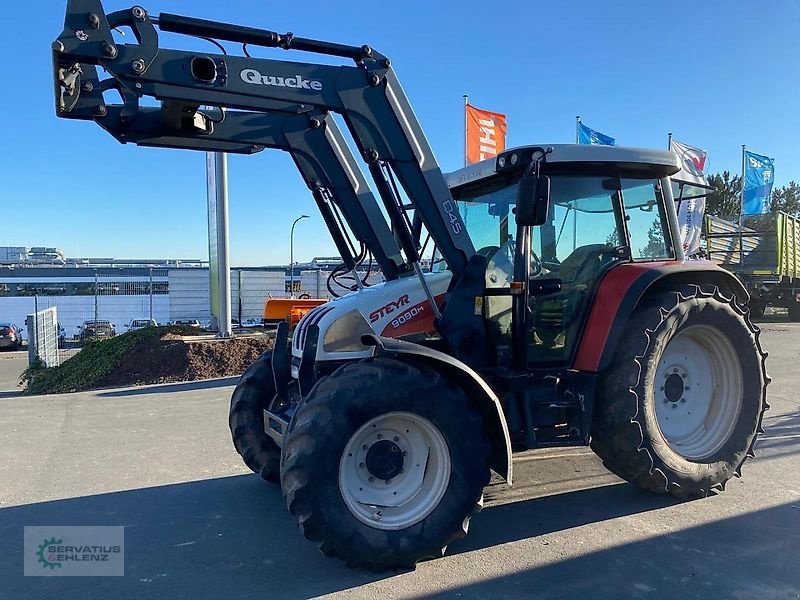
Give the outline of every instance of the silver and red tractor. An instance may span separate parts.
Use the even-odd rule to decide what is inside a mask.
[[[57,112],[60,117],[93,120],[123,143],[248,154],[272,147],[289,152],[314,198],[342,258],[341,272],[352,272],[359,290],[314,309],[302,319],[290,340],[286,325],[278,328],[274,347],[244,373],[232,396],[229,421],[234,444],[247,466],[268,481],[280,484],[288,507],[304,534],[326,554],[369,569],[412,567],[421,559],[440,556],[449,544],[465,535],[493,470],[511,485],[513,451],[589,444],[613,473],[642,488],[683,498],[702,497],[722,489],[751,453],[767,407],[765,357],[747,310],[748,295],[736,278],[711,263],[685,260],[680,243],[670,178],[681,166],[672,152],[599,146],[545,145],[521,147],[444,176],[387,58],[369,46],[356,47],[169,14],[154,17],[138,6],[106,15],[98,0],[69,0],[65,28],[53,46]],[[244,56],[159,48],[158,30],[242,44]],[[341,66],[249,57],[247,44],[337,56],[355,63]],[[340,113],[371,176],[374,194],[330,113]],[[367,288],[356,269],[368,257],[380,267],[386,282]],[[138,43],[117,44],[111,30],[130,26]],[[118,91],[123,103],[107,104],[104,91]],[[140,106],[143,95],[161,101],[159,106]],[[421,257],[427,250],[432,257],[425,270]],[[110,75],[101,81],[98,66]]]

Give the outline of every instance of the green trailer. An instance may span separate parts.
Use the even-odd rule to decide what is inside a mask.
[[[800,219],[783,212],[774,212],[760,215],[742,216],[740,225],[738,216],[723,218],[706,214],[704,225],[704,234],[708,258],[737,275],[745,284],[751,294],[750,309],[755,316],[760,316],[767,306],[780,306],[788,308],[790,320],[800,322]]]

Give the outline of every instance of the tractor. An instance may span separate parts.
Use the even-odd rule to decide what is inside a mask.
[[[412,568],[419,560],[442,556],[448,545],[465,536],[493,471],[511,485],[514,452],[538,448],[590,445],[610,471],[640,488],[689,500],[720,492],[752,453],[767,405],[765,355],[747,310],[748,293],[733,275],[711,263],[685,259],[679,235],[670,176],[681,168],[675,153],[649,149],[548,144],[522,146],[449,174],[443,174],[389,60],[377,50],[165,13],[153,17],[141,6],[106,14],[98,0],[68,0],[64,30],[53,45],[56,110],[59,117],[94,121],[121,142],[149,146],[249,154],[268,148],[288,151],[309,188],[342,259],[341,273],[352,272],[359,289],[307,312],[290,337],[286,323],[278,325],[274,347],[246,370],[232,394],[229,421],[234,446],[250,469],[281,487],[288,509],[305,536],[327,554],[366,569]],[[342,65],[251,57],[248,45],[333,56],[354,63]],[[213,54],[159,47],[159,30],[213,41]],[[355,277],[356,267],[368,258],[379,266],[386,281],[369,287]],[[117,43],[112,32],[118,27],[132,28],[137,43]],[[362,161],[349,148],[333,114],[345,123]],[[230,54],[224,44],[242,44],[242,53]],[[122,103],[106,102],[108,91],[118,93]],[[373,183],[369,186],[360,166],[363,160]],[[430,268],[420,258],[430,251]]]

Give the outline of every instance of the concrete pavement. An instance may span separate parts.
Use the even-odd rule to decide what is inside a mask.
[[[795,391],[800,385],[800,324],[769,323],[763,325],[772,383],[765,435],[758,447],[758,457],[745,466],[743,479],[734,479],[722,495],[685,503],[641,492],[610,475],[587,448],[529,452],[517,458],[514,488],[496,484],[487,488],[487,506],[473,522],[469,537],[451,547],[445,558],[420,564],[415,572],[377,575],[349,569],[322,555],[299,534],[285,508],[279,491],[248,472],[231,446],[226,423],[232,380],[51,396],[0,398],[0,538],[5,542],[6,558],[0,566],[3,598],[302,598],[326,595],[339,598],[408,598],[433,596],[467,598],[615,598],[800,598],[800,401]],[[125,578],[22,578],[22,527],[26,525],[125,525],[126,574]]]

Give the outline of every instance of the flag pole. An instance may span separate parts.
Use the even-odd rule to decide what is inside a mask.
[[[468,124],[467,109],[469,100],[468,99],[468,95],[463,95],[464,103],[464,166],[466,167],[468,164]]]
[[[580,115],[577,115],[576,118],[575,140],[575,144],[579,144],[579,125],[581,121],[581,119]]]
[[[743,214],[745,203],[745,183],[746,161],[746,145],[742,143],[742,165],[741,178],[740,201],[740,210],[738,222],[739,234],[739,243],[740,265],[743,265],[743,234],[742,230],[743,226]]]

